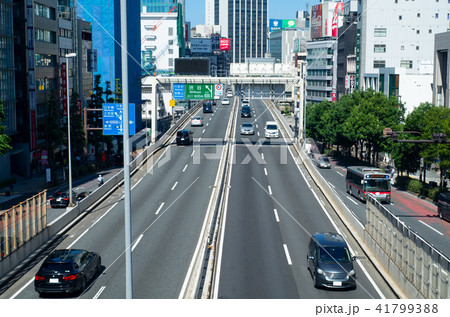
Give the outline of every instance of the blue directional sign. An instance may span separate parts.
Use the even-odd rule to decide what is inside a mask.
[[[173,86],[173,91],[172,89],[173,94],[173,98],[176,99],[185,99],[185,85],[183,84],[178,84],[174,83]]]
[[[103,106],[103,135],[123,135],[123,104],[119,104],[115,103],[108,104],[104,103]],[[135,104],[129,104],[129,134],[134,136],[135,132]]]

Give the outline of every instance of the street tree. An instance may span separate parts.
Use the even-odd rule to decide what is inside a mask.
[[[11,142],[11,138],[7,135],[5,133],[6,128],[4,125],[5,115],[1,99],[0,101],[0,155],[4,156],[8,151],[12,150],[12,148],[10,144]]]

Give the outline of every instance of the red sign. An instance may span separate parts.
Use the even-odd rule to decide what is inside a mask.
[[[82,111],[82,102],[79,98],[77,101],[77,114],[80,115],[81,115]]]
[[[344,5],[341,1],[340,3],[337,3],[336,5],[332,19],[332,37],[336,37],[338,36],[337,32],[338,24],[337,26],[338,15],[340,15],[343,13],[343,9]]]
[[[220,41],[220,50],[223,51],[229,51],[230,45],[230,40],[227,38],[221,38]]]
[[[62,86],[62,91],[63,109],[63,116],[66,117],[67,115],[67,94],[68,84],[66,81],[67,75],[66,71],[67,73],[66,63],[62,63],[61,68]]]

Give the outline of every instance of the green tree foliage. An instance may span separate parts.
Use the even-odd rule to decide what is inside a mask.
[[[434,134],[445,133],[448,137],[450,134],[450,109],[441,107],[433,107],[427,112],[427,116],[424,125],[423,137],[426,139],[432,139]],[[436,164],[441,176],[441,185],[443,176],[447,174],[450,167],[450,149],[447,143],[438,143],[434,144],[428,144],[422,148],[421,154],[425,161],[432,161]]]
[[[82,118],[82,115],[79,108],[77,103],[79,96],[78,94],[74,92],[71,97],[70,102],[70,117],[71,121],[70,123],[71,147],[72,161],[74,161],[73,158],[77,156],[82,157],[84,156],[84,150],[86,143],[85,135]],[[67,124],[65,131],[67,136]]]
[[[11,139],[9,136],[5,134],[6,127],[3,125],[4,119],[5,121],[5,116],[3,108],[2,102],[0,99],[0,155],[4,156],[7,152],[11,150],[12,148],[10,145]]]
[[[60,107],[56,99],[55,92],[56,91],[52,90],[47,104],[47,114],[45,118],[45,125],[41,129],[45,136],[47,150],[48,156],[49,167],[53,167],[55,162],[54,152],[56,148],[61,146],[65,141],[65,133],[61,125]]]

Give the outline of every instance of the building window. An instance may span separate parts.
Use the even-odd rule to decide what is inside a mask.
[[[386,45],[384,44],[375,44],[374,47],[374,53],[385,53],[386,51]]]
[[[436,20],[437,19],[439,18],[439,14],[437,12],[435,15]]]
[[[400,14],[399,16],[399,20],[402,20],[402,16]]]
[[[416,34],[420,34],[420,30],[416,30]]]
[[[416,46],[416,50],[419,50],[419,46]]]
[[[173,29],[174,28],[170,27],[168,29],[168,34],[169,36],[173,36]]]
[[[386,37],[386,32],[387,34],[386,28],[375,28],[374,31],[374,36],[377,37]]]
[[[402,60],[400,64],[400,68],[401,67],[409,69],[412,69],[413,63],[411,60]]]
[[[383,60],[374,60],[373,67],[376,68],[384,68],[385,66],[385,61]]]
[[[420,18],[420,13],[417,13],[417,17]]]
[[[404,50],[404,46],[402,44],[401,49],[402,50]]]

